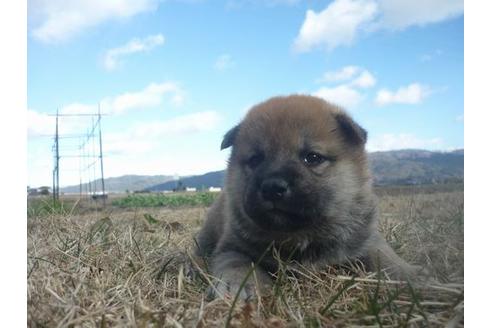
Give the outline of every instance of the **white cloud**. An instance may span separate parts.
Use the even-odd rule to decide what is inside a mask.
[[[172,135],[177,135],[209,131],[213,130],[221,121],[221,117],[216,111],[204,111],[178,117],[169,120],[146,123],[140,123],[135,126],[134,130],[134,136],[138,138],[144,137],[155,138]]]
[[[71,0],[30,0],[28,4],[29,11],[30,25],[35,25],[31,32],[33,37],[40,41],[49,43],[56,42],[63,42],[78,34],[84,30],[96,26],[113,19],[125,19],[141,13],[155,10],[158,6],[159,0],[114,0],[110,1],[90,0],[79,1]]]
[[[106,97],[101,102],[101,112],[104,114],[121,114],[133,110],[140,110],[159,106],[163,104],[166,95],[170,96],[169,101],[174,105],[181,105],[184,100],[184,91],[177,85],[171,82],[159,83],[161,84],[152,83],[141,91],[125,93],[114,97]],[[167,132],[180,132],[180,128],[186,131],[200,131],[199,120],[203,118],[203,123],[212,128],[218,121],[218,115],[214,116],[213,112],[205,112],[205,114],[200,113],[175,119],[165,124],[161,122],[162,128],[165,128]],[[29,109],[27,112],[27,132],[29,137],[48,136],[54,135],[55,131],[55,116]],[[120,134],[113,136],[110,133],[108,143],[108,149],[113,152],[117,152],[124,148],[129,149],[145,151],[151,148],[153,144],[149,140],[143,141],[134,139],[134,135],[129,137]],[[85,133],[87,128],[91,125],[91,117],[85,117],[61,116],[59,119],[59,134],[61,135]],[[60,114],[95,114],[98,110],[97,105],[73,103],[60,108]]]
[[[444,145],[442,139],[438,138],[426,139],[419,138],[412,134],[406,134],[384,134],[374,138],[369,137],[368,143],[367,147],[369,151],[382,151],[402,149],[443,149]]]
[[[317,81],[319,82],[332,82],[345,81],[350,79],[360,72],[360,67],[351,65],[350,66],[346,66],[337,71],[329,71],[324,74],[322,78]]]
[[[133,110],[139,110],[156,107],[162,105],[166,95],[170,95],[170,102],[175,106],[179,106],[183,104],[185,96],[185,91],[177,84],[173,82],[165,82],[163,83],[151,83],[141,91],[123,93],[114,97],[107,97],[101,100],[100,104],[102,113],[109,114],[121,114]],[[61,113],[66,114],[97,113],[97,107],[94,105],[89,105],[76,103],[65,106],[61,109]]]
[[[28,136],[46,135],[50,135],[54,134],[55,130],[55,119],[47,114],[37,112],[33,110],[27,109],[27,122]]]
[[[306,52],[315,47],[321,46],[329,50],[337,47],[341,45],[350,45],[364,24],[373,21],[378,9],[377,2],[370,0],[335,0],[328,5],[325,9],[318,13],[311,10],[307,11],[305,19],[297,37],[294,43],[294,49],[300,52]]]
[[[221,54],[217,59],[214,65],[215,70],[224,71],[231,68],[235,66],[235,63],[232,58],[229,54]]]
[[[292,6],[297,4],[301,2],[301,0],[228,0],[226,3],[226,8],[229,9],[239,9],[247,5],[263,5],[269,7],[282,6]]]
[[[73,103],[63,107],[60,111],[61,114],[94,114],[98,113],[98,107],[95,105],[84,104],[78,103]]]
[[[329,71],[324,73],[323,77],[315,81],[319,83],[328,82],[338,82],[347,81],[353,79],[348,84],[355,87],[363,88],[367,88],[372,87],[376,84],[376,80],[374,76],[367,70],[357,66],[350,65],[342,68],[336,71]]]
[[[315,96],[321,97],[331,103],[339,105],[346,108],[354,108],[363,100],[364,96],[356,89],[363,88],[368,88],[373,87],[376,83],[375,77],[367,70],[357,66],[352,65],[346,66],[336,71],[330,71],[325,73],[321,79],[317,80],[317,82],[324,82],[328,83],[333,82],[343,82],[345,83],[329,87],[325,86],[312,93]]]
[[[322,98],[331,103],[337,105],[347,108],[352,108],[357,106],[362,100],[362,95],[356,90],[349,86],[344,84],[332,88],[328,87],[323,87],[314,92],[313,95]]]
[[[147,52],[158,46],[162,45],[164,42],[164,36],[161,34],[154,35],[148,36],[142,39],[135,38],[130,41],[122,46],[116,48],[110,49],[105,53],[104,58],[104,67],[108,70],[113,70],[119,66],[121,61],[121,58],[128,55],[140,52]]]
[[[382,89],[378,92],[375,100],[376,104],[382,106],[392,104],[417,104],[423,101],[423,99],[430,95],[431,91],[429,87],[422,85],[418,83],[413,83],[405,87],[400,87],[397,91],[393,92],[386,89]]]
[[[351,85],[362,88],[368,88],[372,87],[376,84],[376,80],[374,76],[368,71],[364,70],[356,79],[351,82]]]
[[[145,122],[136,123],[120,132],[112,132],[104,133],[103,137],[104,145],[103,143],[104,152],[110,155],[117,155],[128,156],[132,154],[139,154],[148,153],[156,149],[160,144],[160,140],[165,137],[171,139],[176,137],[210,131],[215,129],[222,119],[220,115],[214,111],[205,111],[176,117],[168,120]]]
[[[336,0],[329,3],[327,7],[318,13],[309,9],[297,37],[294,42],[294,49],[300,52],[306,52],[318,47],[323,47],[328,50],[341,46],[351,45],[359,32],[372,33],[382,29],[401,30],[411,26],[422,26],[443,21],[461,15],[463,11],[463,0]]]
[[[104,153],[111,156],[116,155],[141,154],[150,152],[153,149],[158,145],[156,141],[149,138],[136,138],[134,131],[127,132],[118,132],[116,133],[112,132],[104,134],[103,139],[103,147]]]
[[[379,24],[386,28],[393,29],[402,29],[414,25],[421,26],[446,20],[462,14],[464,9],[464,4],[463,0],[379,0],[379,5],[382,15]]]
[[[27,129],[28,137],[45,136],[52,136],[55,134],[56,124],[56,120],[55,116],[40,112],[31,109],[27,109]],[[69,118],[71,117],[59,117],[59,134],[69,134],[78,129],[86,123],[84,120]]]
[[[141,91],[125,93],[112,98],[105,98],[101,103],[102,110],[113,114],[121,114],[128,111],[155,107],[161,105],[164,99],[164,95],[168,94],[172,94],[171,101],[173,104],[178,106],[182,104],[184,100],[184,91],[176,84],[171,82],[159,83],[161,84],[152,83]]]

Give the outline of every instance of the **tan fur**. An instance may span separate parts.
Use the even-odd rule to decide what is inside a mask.
[[[253,107],[241,123],[224,137],[222,148],[233,147],[227,171],[225,190],[210,210],[206,221],[198,237],[197,255],[210,259],[213,273],[219,280],[212,292],[214,296],[237,292],[241,281],[254,263],[256,267],[256,280],[262,287],[269,284],[268,274],[276,270],[278,264],[273,254],[279,254],[281,260],[293,260],[298,263],[318,266],[344,263],[354,260],[361,260],[370,268],[387,269],[391,277],[399,279],[413,276],[418,269],[408,264],[398,257],[377,231],[377,209],[365,148],[366,132],[340,108],[315,97],[295,95],[273,98]],[[240,296],[246,298],[253,296],[254,280],[250,279]],[[315,165],[306,163],[307,154],[322,155],[323,161]],[[279,199],[271,195],[270,183],[281,190]]]

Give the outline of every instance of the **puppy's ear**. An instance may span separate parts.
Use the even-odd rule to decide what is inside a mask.
[[[367,131],[364,129],[345,113],[339,113],[334,116],[338,124],[339,128],[347,142],[351,144],[356,146],[365,144],[367,140]]]
[[[233,145],[240,127],[240,125],[238,124],[227,132],[225,135],[221,144],[221,150],[225,149]]]

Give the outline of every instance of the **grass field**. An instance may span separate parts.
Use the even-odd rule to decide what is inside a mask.
[[[185,255],[193,246],[193,236],[199,229],[214,195],[173,195],[171,200],[161,196],[145,195],[120,197],[104,209],[72,199],[53,206],[49,200],[37,199],[28,201],[28,273],[28,327],[315,327],[378,326],[399,327],[403,326],[460,327],[464,324],[463,247],[463,191],[459,188],[392,188],[377,190],[380,196],[381,230],[395,250],[409,262],[426,266],[438,282],[433,282],[425,287],[410,286],[404,283],[381,281],[372,273],[358,272],[350,274],[342,269],[328,268],[317,273],[303,267],[294,275],[288,273],[283,265],[276,275],[276,281],[271,294],[254,303],[235,303],[231,300],[215,300],[208,303],[204,298],[208,277],[191,279],[184,274]]]
[[[204,192],[198,192],[198,193],[154,194],[139,194],[131,195],[112,201],[113,206],[129,208],[138,207],[165,207],[176,208],[188,206],[210,206],[214,200],[218,195],[218,193]]]

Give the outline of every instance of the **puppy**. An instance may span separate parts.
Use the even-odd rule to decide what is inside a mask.
[[[221,149],[232,147],[226,177],[225,189],[210,209],[206,220],[197,237],[197,255],[210,261],[212,273],[219,281],[211,290],[213,296],[235,295],[239,290],[241,298],[246,299],[255,295],[255,286],[260,286],[260,291],[271,283],[270,273],[274,273],[278,268],[278,258],[300,264],[318,266],[342,264],[355,260],[361,261],[370,269],[384,269],[393,279],[403,279],[413,277],[420,268],[408,264],[395,254],[378,232],[378,217],[376,199],[373,193],[365,145],[368,134],[340,108],[313,96],[292,95],[287,97],[276,97],[254,106],[241,123],[230,130],[223,139]]]

